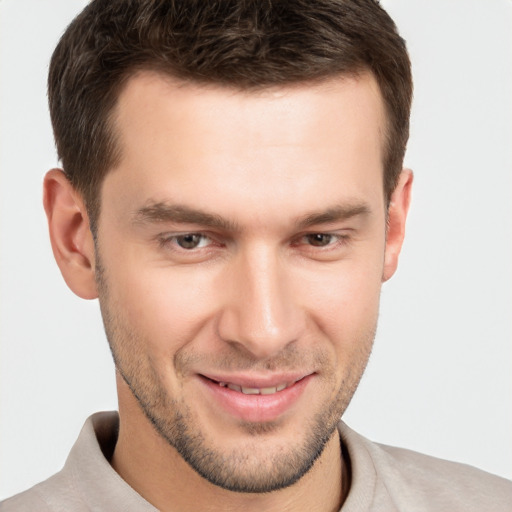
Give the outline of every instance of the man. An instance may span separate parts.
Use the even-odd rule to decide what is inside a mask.
[[[293,3],[125,2],[92,2],[67,31],[54,54],[50,71],[49,95],[56,140],[64,171],[50,170],[45,181],[45,205],[55,257],[69,287],[82,298],[99,297],[106,331],[117,369],[119,415],[100,414],[88,421],[63,471],[51,480],[1,505],[7,510],[224,510],[228,508],[281,510],[506,510],[512,495],[510,483],[475,470],[396,449],[374,445],[338,423],[359,382],[373,343],[381,283],[393,275],[402,243],[412,180],[411,172],[402,170],[412,89],[407,53],[391,21],[375,2],[297,2]]]

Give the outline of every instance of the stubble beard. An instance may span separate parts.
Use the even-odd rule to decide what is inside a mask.
[[[201,476],[211,483],[227,490],[242,493],[266,493],[291,486],[308,472],[322,453],[329,439],[336,434],[337,425],[349,403],[359,383],[369,357],[375,333],[375,325],[361,342],[361,351],[357,362],[345,377],[334,398],[305,425],[303,439],[295,441],[289,439],[278,445],[274,443],[271,450],[264,450],[266,436],[279,430],[278,422],[254,423],[244,423],[239,426],[250,436],[251,441],[229,452],[216,448],[201,430],[190,406],[186,403],[170,396],[150,359],[144,352],[145,340],[131,329],[110,301],[107,283],[101,262],[97,260],[96,271],[101,310],[106,334],[116,367],[139,404],[144,414],[160,436],[181,455],[184,460]]]

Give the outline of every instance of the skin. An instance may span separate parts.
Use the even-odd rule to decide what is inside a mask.
[[[107,335],[116,361],[120,419],[119,439],[111,462],[115,470],[137,491],[160,510],[338,510],[348,491],[349,480],[336,425],[351,399],[368,360],[376,328],[381,284],[394,274],[403,239],[412,181],[411,171],[403,171],[388,208],[383,193],[382,151],[385,116],[380,90],[371,75],[339,78],[317,85],[310,84],[253,92],[179,84],[147,71],[131,78],[120,96],[115,123],[122,155],[119,165],[107,174],[101,190],[101,208],[95,245],[83,201],[58,169],[50,171],[45,178],[45,203],[53,249],[66,282],[75,293],[87,299],[99,297]],[[293,376],[306,377],[293,387],[294,399],[267,417],[257,405],[238,415],[218,401],[218,389],[209,379],[276,384]]]

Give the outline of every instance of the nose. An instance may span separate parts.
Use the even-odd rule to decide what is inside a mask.
[[[241,346],[255,358],[264,359],[276,355],[288,345],[298,340],[304,331],[305,321],[304,311],[300,304],[302,299],[297,294],[285,261],[269,247],[259,247],[238,256],[236,262],[230,269],[225,281],[225,300],[218,323],[219,336],[226,342]]]

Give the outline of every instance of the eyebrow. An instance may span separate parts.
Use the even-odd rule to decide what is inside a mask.
[[[307,214],[300,218],[296,223],[296,228],[300,230],[306,228],[313,226],[343,221],[358,216],[368,216],[371,211],[370,207],[367,204],[362,203],[356,204],[341,205],[329,208],[324,211]]]
[[[181,205],[171,205],[164,202],[152,202],[136,211],[134,215],[134,221],[136,224],[143,223],[161,223],[166,222],[182,224],[195,224],[223,230],[227,231],[236,232],[240,230],[237,224],[218,215]]]
[[[240,232],[241,228],[237,223],[215,214],[182,205],[175,205],[164,202],[150,202],[134,213],[133,218],[134,224],[160,223],[194,224],[231,232]],[[338,222],[358,216],[367,216],[371,211],[367,204],[361,203],[335,206],[320,212],[308,213],[295,221],[295,229],[299,230],[318,225]]]

